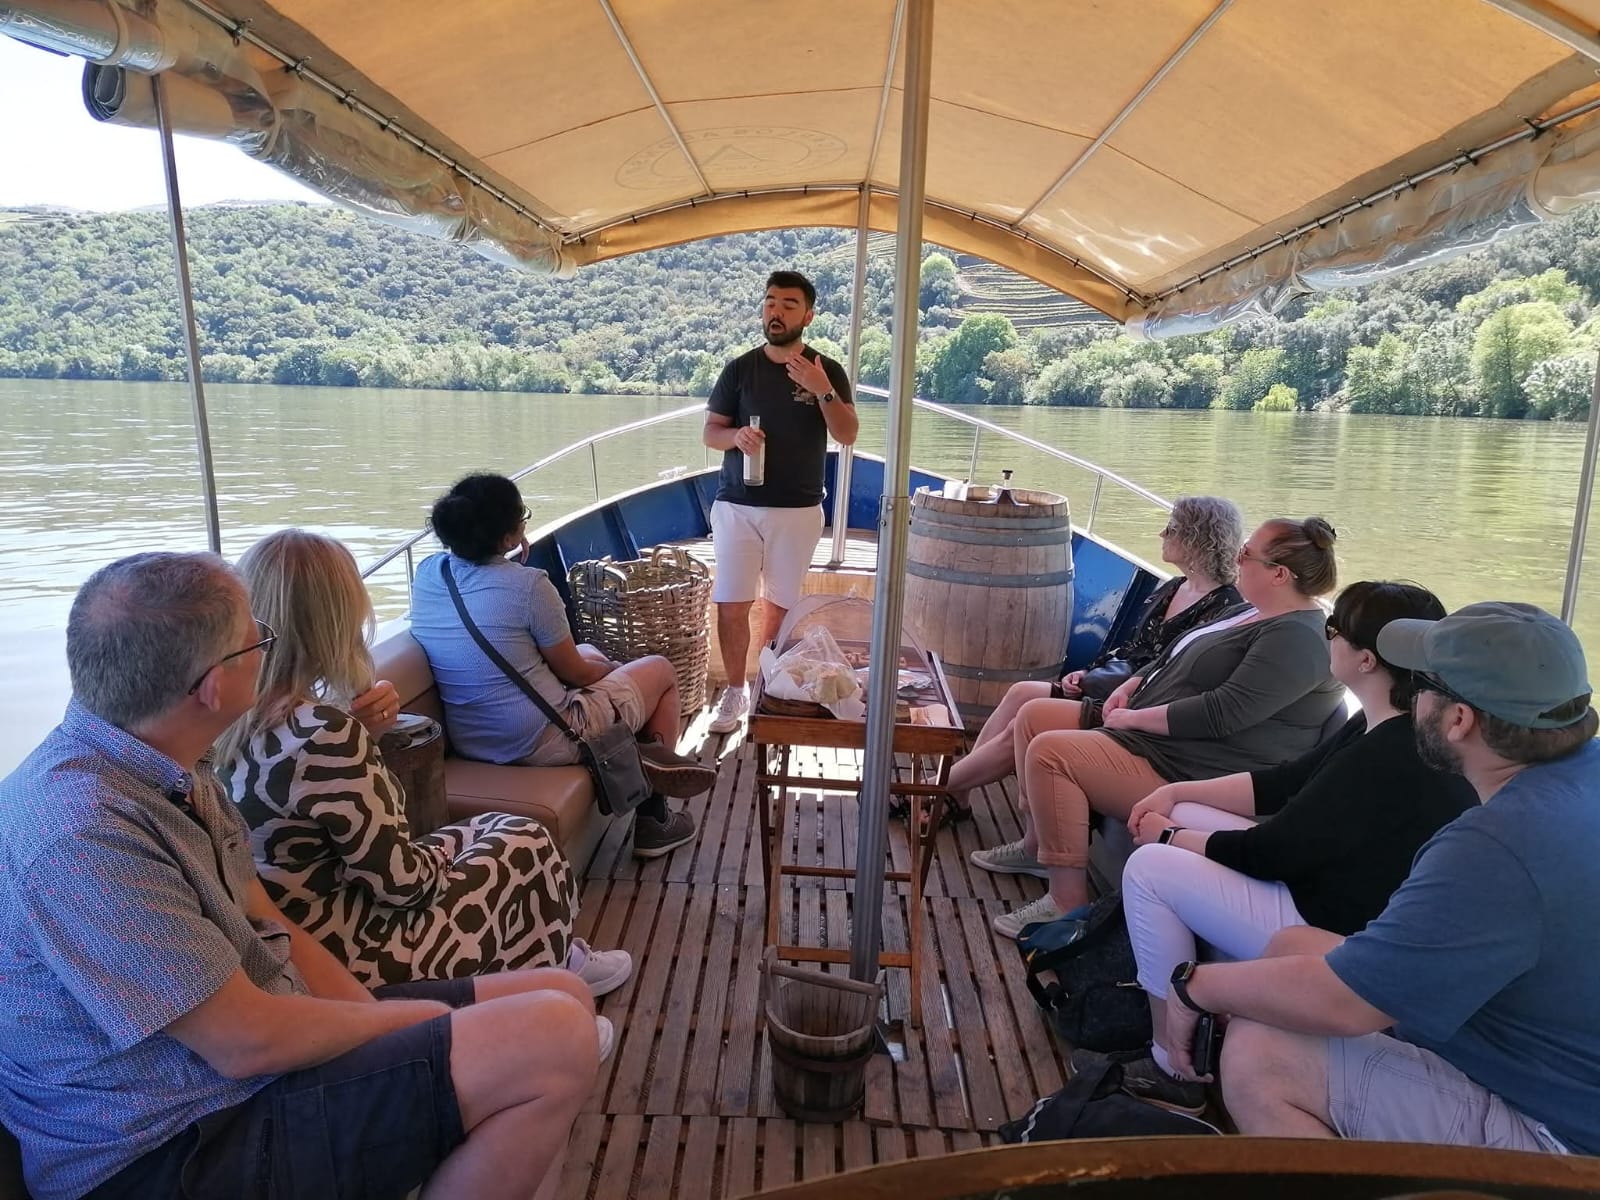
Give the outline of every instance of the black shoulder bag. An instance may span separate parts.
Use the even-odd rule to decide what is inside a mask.
[[[580,761],[592,777],[599,809],[608,816],[621,816],[633,811],[651,795],[651,788],[645,777],[634,732],[619,721],[586,738],[579,736],[560,714],[500,653],[488,640],[469,615],[446,557],[442,564],[442,574],[455,607],[466,629],[480,648],[505,676],[524,692],[555,726],[577,746]]]
[[[1075,1074],[1061,1090],[1036,1102],[1023,1118],[1000,1125],[998,1132],[1003,1142],[1011,1144],[1082,1138],[1143,1137],[1182,1135],[1221,1135],[1221,1129],[1199,1118],[1161,1108],[1120,1091],[1122,1065],[1115,1057],[1103,1057]]]

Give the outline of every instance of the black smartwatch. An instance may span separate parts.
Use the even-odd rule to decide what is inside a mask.
[[[1189,994],[1187,986],[1198,966],[1197,962],[1192,960],[1176,965],[1170,978],[1171,989],[1176,996],[1189,1010],[1202,1015],[1208,1014],[1209,1010],[1203,1008],[1194,1002]]]
[[[1169,825],[1162,830],[1157,839],[1158,844],[1166,845],[1171,843],[1177,834],[1181,832],[1182,828],[1174,825]]]
[[[837,399],[836,393],[831,389],[817,397],[819,403],[825,403]]]

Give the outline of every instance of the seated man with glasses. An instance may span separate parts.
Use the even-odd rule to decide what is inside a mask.
[[[81,588],[70,613],[66,647],[74,694],[62,722],[0,786],[0,1029],[0,1122],[19,1140],[28,1188],[36,1200],[89,1196],[292,1197],[404,1193],[429,1180],[429,1195],[527,1196],[552,1172],[595,1073],[600,1035],[586,984],[566,971],[531,971],[407,986],[379,1003],[313,938],[281,917],[256,875],[245,826],[212,774],[206,755],[217,737],[251,707],[273,631],[253,620],[241,581],[218,557],[201,554],[141,554],[100,569]]]
[[[1181,964],[1173,971],[1166,1011],[1166,1039],[1176,1071],[1191,1074],[1191,1035],[1201,1012],[1231,1014],[1220,1067],[1224,1097],[1240,1132],[1259,1135],[1448,1143],[1561,1153],[1600,1154],[1600,878],[1600,745],[1584,654],[1576,635],[1558,619],[1530,605],[1482,602],[1440,620],[1395,620],[1378,633],[1377,650],[1386,660],[1416,673],[1416,742],[1424,761],[1467,778],[1482,802],[1443,828],[1419,853],[1412,872],[1379,917],[1348,939],[1308,927],[1284,931],[1255,962]]]

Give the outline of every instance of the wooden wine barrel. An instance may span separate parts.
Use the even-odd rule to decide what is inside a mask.
[[[1064,497],[1046,492],[1008,489],[1015,504],[990,500],[994,488],[970,488],[967,500],[951,499],[923,487],[913,496],[907,570],[905,624],[924,648],[939,653],[954,696],[970,729],[982,724],[1013,683],[1056,678],[1065,650],[1073,608],[1073,569],[1069,504]]]

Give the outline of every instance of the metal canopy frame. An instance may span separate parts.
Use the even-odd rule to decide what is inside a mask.
[[[857,833],[857,874],[853,895],[850,975],[859,981],[876,978],[880,947],[890,779],[904,594],[901,579],[907,554],[910,512],[909,479],[912,398],[914,394],[923,213],[926,176],[934,0],[908,0],[906,9],[905,64],[897,229],[894,316],[888,433],[879,516],[879,547],[871,630],[871,668],[868,681],[864,760]]]
[[[1222,0],[1187,37],[1095,138],[1068,166],[1062,173],[1013,223],[1013,227],[1019,227],[1076,175],[1201,39],[1231,6],[1234,0]]]
[[[614,9],[611,0],[598,0],[602,9],[657,113],[667,128],[702,190],[702,195],[712,195],[713,191],[692,153],[676,122],[668,111]]]

